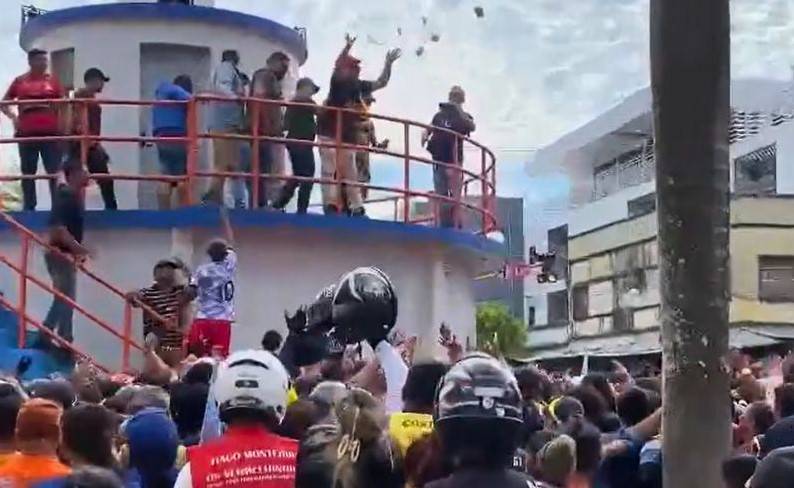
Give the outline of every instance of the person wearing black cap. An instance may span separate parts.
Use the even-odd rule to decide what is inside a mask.
[[[83,102],[71,106],[72,116],[72,134],[77,135],[99,136],[101,131],[102,106],[95,101]],[[99,68],[93,67],[84,72],[84,87],[75,91],[74,100],[94,100],[97,94],[102,92],[105,84],[111,80]],[[89,141],[86,163],[88,171],[92,174],[100,174],[105,175],[109,174],[109,156],[99,141]],[[102,178],[97,181],[106,211],[118,209],[113,180],[108,178]],[[81,155],[81,142],[73,141],[70,145],[69,157],[80,159]],[[84,126],[83,111],[84,105],[87,113],[86,121],[88,125]]]
[[[312,97],[321,89],[309,78],[304,77],[298,81],[295,96],[291,102],[308,104],[312,106],[288,106],[286,110],[285,119],[287,138],[314,142],[316,136],[317,128],[316,118],[317,110],[316,103]],[[286,146],[290,156],[294,176],[313,178],[315,174],[315,160],[313,146],[309,144],[291,143]],[[299,182],[291,179],[282,189],[280,196],[274,204],[274,208],[284,208],[294,195],[296,188],[299,188],[298,195],[297,214],[306,214],[313,185],[311,181]]]
[[[166,363],[173,366],[181,359],[183,336],[182,311],[190,300],[191,296],[186,286],[178,283],[176,271],[180,268],[180,263],[173,259],[163,259],[156,263],[153,270],[154,283],[150,286],[128,293],[128,298],[134,306],[146,305],[169,323],[162,324],[149,314],[143,313],[143,330],[145,339],[149,342],[155,341],[150,334],[157,338],[158,346],[158,353]]]

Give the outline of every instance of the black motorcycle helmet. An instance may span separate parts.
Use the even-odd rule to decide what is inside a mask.
[[[466,466],[489,468],[508,468],[512,466],[513,457],[520,440],[523,422],[523,404],[517,382],[510,369],[491,356],[483,353],[473,353],[454,364],[437,386],[434,414],[435,426],[440,436],[446,459],[455,467]]]
[[[306,316],[306,330],[309,332],[325,332],[329,331],[333,328],[332,313],[333,301],[337,286],[335,283],[327,286],[320,291],[315,299],[305,310]]]
[[[523,406],[521,396],[516,379],[510,369],[491,356],[484,353],[474,353],[465,357],[453,365],[439,383],[436,393],[435,418],[436,423],[440,424],[453,419],[491,419],[496,422],[510,424],[517,427],[523,423]]]
[[[355,269],[343,276],[335,290],[332,303],[332,320],[335,328],[333,335],[344,344],[355,344],[363,340],[378,340],[386,337],[395,325],[397,317],[397,297],[390,279],[383,271],[374,267],[364,267]]]

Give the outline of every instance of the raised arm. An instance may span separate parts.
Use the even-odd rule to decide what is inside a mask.
[[[220,210],[220,217],[224,232],[223,236],[229,246],[234,247],[234,236],[233,229],[230,222],[228,211],[224,205],[221,205]]]
[[[371,90],[375,91],[385,87],[388,83],[390,79],[392,70],[392,66],[395,61],[400,58],[402,53],[400,49],[394,49],[387,52],[383,70],[378,78],[378,79],[371,82]]]
[[[661,428],[662,416],[662,410],[660,407],[652,414],[629,429],[630,434],[636,439],[642,441],[646,441],[658,434]]]
[[[336,63],[340,63],[344,58],[348,56],[356,40],[356,37],[352,37],[349,33],[346,33],[345,38],[345,45],[337,58]]]

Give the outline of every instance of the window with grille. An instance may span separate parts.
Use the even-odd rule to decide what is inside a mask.
[[[610,162],[594,168],[594,190],[593,199],[599,199],[605,197],[622,189],[638,185],[652,180],[655,175],[655,167],[653,141],[649,139],[640,147],[625,152]]]
[[[736,158],[734,162],[735,174],[734,192],[738,194],[765,195],[776,194],[776,143],[753,151],[743,156]]]
[[[616,163],[611,163],[599,167],[595,169],[594,178],[594,196],[596,199],[604,197],[614,192],[618,189],[617,172],[618,168]]]
[[[794,256],[761,256],[759,259],[759,299],[763,301],[782,302],[794,302]]]

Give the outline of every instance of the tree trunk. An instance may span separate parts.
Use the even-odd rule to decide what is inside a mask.
[[[729,451],[731,441],[728,373],[723,366],[723,358],[728,351],[729,255],[729,188],[730,48],[729,0],[651,0],[651,62],[657,178],[659,247],[664,386],[663,445],[664,487],[669,488],[722,488],[720,464]]]

